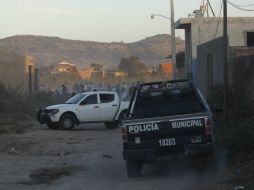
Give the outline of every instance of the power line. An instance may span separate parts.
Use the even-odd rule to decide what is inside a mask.
[[[202,42],[204,38],[207,38],[205,37],[210,34],[209,33],[208,31],[213,29],[210,28],[213,28],[213,24],[216,18],[217,17],[211,17],[209,21],[208,22],[208,26],[204,29],[204,33],[203,31],[202,34],[199,39],[200,42]],[[222,3],[219,1],[221,0],[217,1],[216,9],[215,13],[216,11],[216,16],[218,13],[221,14],[221,8],[220,4]]]
[[[254,4],[244,5],[237,4],[237,6],[242,7],[249,7],[254,6]]]
[[[214,17],[215,17],[215,14],[213,9],[211,5],[209,0],[207,2],[212,12]]]
[[[210,34],[210,35],[209,39],[211,40],[215,38],[216,38],[217,34],[218,34],[218,30],[221,20],[220,16],[221,16],[223,4],[221,0],[219,0],[217,3],[215,11],[218,16],[212,17],[210,21],[209,22],[208,27],[204,30],[206,31],[202,33],[204,34],[202,35],[200,40],[199,41],[203,43],[203,39],[208,35]],[[206,53],[210,53],[210,51],[208,47],[204,46],[204,50]],[[216,24],[215,25],[215,34],[214,32],[215,37],[213,37],[213,35],[211,34],[213,34],[212,30],[214,30],[214,26],[213,23],[218,23]],[[210,30],[211,32],[208,31]]]
[[[240,10],[247,11],[254,11],[253,9],[247,9],[240,7],[240,6],[233,3],[229,1],[228,0],[228,4],[229,4],[234,7]]]
[[[216,38],[218,33],[218,29],[221,21],[220,17],[221,17],[222,10],[223,6],[223,2],[221,2],[221,5],[219,9],[219,3],[217,6],[217,11],[215,12],[219,11],[219,13],[217,19],[217,24],[215,33],[214,38]],[[209,52],[209,50],[208,52],[207,47],[205,47],[205,50],[208,54]]]
[[[254,4],[244,4],[246,5],[241,4],[237,4],[233,3],[237,6],[240,7],[249,7],[254,6]]]

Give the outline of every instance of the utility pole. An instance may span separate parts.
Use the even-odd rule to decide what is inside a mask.
[[[223,21],[223,30],[224,48],[224,103],[223,107],[224,113],[224,125],[227,121],[227,103],[228,85],[228,65],[227,60],[228,50],[228,46],[227,29],[227,0],[223,0],[223,14],[224,12]]]
[[[171,0],[171,49],[172,59],[173,73],[173,77],[172,77],[174,81],[176,78],[176,50],[175,35],[174,17],[174,0]]]

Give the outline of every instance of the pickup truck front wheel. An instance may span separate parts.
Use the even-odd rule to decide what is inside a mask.
[[[63,114],[65,115],[61,116],[60,121],[60,125],[62,129],[66,130],[70,130],[74,128],[76,122],[75,122],[76,120],[74,116],[70,114]]]
[[[142,162],[136,161],[131,161],[127,160],[126,162],[127,172],[128,177],[131,178],[140,177],[141,175],[142,168],[143,166]]]
[[[56,130],[60,128],[59,124],[58,123],[54,123],[50,121],[48,121],[47,124],[48,128],[54,130]]]

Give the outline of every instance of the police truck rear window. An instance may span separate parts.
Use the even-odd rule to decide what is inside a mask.
[[[165,116],[184,114],[192,113],[196,113],[204,111],[204,110],[199,101],[193,89],[189,88],[182,88],[178,89],[171,89],[161,90],[155,91],[157,90],[149,91],[150,90],[145,91],[141,91],[136,101],[135,106],[133,110],[133,117],[136,118],[160,117]]]

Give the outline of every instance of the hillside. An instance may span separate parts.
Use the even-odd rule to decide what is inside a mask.
[[[36,36],[26,35],[9,37],[0,40],[0,48],[21,54],[27,54],[34,57],[38,66],[42,66],[55,65],[64,60],[76,64],[80,69],[93,62],[102,64],[106,67],[119,64],[121,57],[126,57],[132,55],[139,57],[148,65],[154,65],[158,63],[171,53],[170,42],[170,35],[161,34],[132,43],[120,43],[122,42],[103,43],[88,41],[82,41],[62,39],[57,37]],[[184,41],[180,39],[176,39],[177,44],[176,48],[179,52],[184,49]]]

